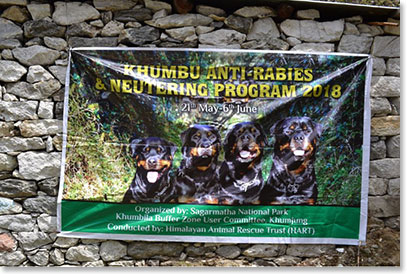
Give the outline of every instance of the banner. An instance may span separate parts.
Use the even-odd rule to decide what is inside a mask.
[[[120,48],[80,48],[71,50],[65,97],[63,159],[58,206],[59,236],[129,240],[249,243],[302,243],[363,244],[366,237],[370,124],[369,90],[372,66],[370,57],[366,55],[323,53],[301,53],[266,51],[175,49]]]

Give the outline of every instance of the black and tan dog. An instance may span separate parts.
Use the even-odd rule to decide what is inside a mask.
[[[278,121],[271,129],[271,134],[275,136],[273,163],[267,183],[263,191],[261,199],[263,204],[304,204],[313,205],[316,203],[318,194],[314,166],[315,155],[317,147],[317,139],[321,136],[322,128],[320,124],[313,122],[309,117],[290,117]]]
[[[239,204],[258,204],[260,195],[264,185],[261,169],[261,162],[263,154],[263,148],[267,145],[267,140],[262,128],[259,124],[251,122],[245,122],[234,125],[228,132],[223,145],[225,155],[225,159],[221,166],[219,171],[220,193],[219,203],[232,205]]]
[[[221,147],[221,138],[218,131],[215,127],[208,125],[193,125],[181,134],[183,159],[182,159],[175,182],[176,191],[179,203],[217,204],[217,194],[218,190],[217,177],[217,163],[219,154]]]
[[[157,137],[149,137],[147,138],[131,140],[130,148],[132,157],[135,159],[137,168],[135,176],[129,188],[125,194],[122,203],[153,203],[160,202],[165,203],[173,199],[174,193],[174,188],[171,182],[169,174],[176,148],[175,144]]]

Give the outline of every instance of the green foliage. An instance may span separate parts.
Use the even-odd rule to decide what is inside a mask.
[[[298,90],[297,97],[283,99],[251,100],[246,105],[259,108],[257,113],[238,113],[234,111],[214,113],[206,113],[196,108],[186,112],[180,111],[183,103],[223,105],[222,98],[159,97],[142,94],[120,94],[113,92],[95,90],[92,84],[93,78],[108,79],[114,77],[114,72],[99,64],[92,63],[90,58],[83,58],[74,62],[72,81],[69,102],[68,139],[64,199],[120,202],[136,171],[134,163],[128,152],[128,145],[131,138],[140,138],[154,136],[163,138],[176,144],[179,148],[175,155],[171,172],[174,174],[182,159],[180,134],[191,125],[196,123],[213,125],[219,129],[223,140],[229,126],[244,121],[255,121],[260,123],[269,139],[269,147],[265,147],[262,165],[263,179],[267,180],[272,164],[272,149],[274,140],[269,131],[274,123],[283,118],[293,116],[306,116],[323,125],[324,131],[318,143],[315,166],[319,193],[318,203],[326,205],[358,205],[360,201],[363,121],[363,96],[364,81],[363,72],[365,60],[360,59],[356,64],[354,58],[345,56],[315,55],[308,54],[304,56],[298,55],[287,56],[283,54],[231,54],[223,55],[216,52],[207,52],[203,57],[193,52],[160,53],[140,52],[134,56],[130,50],[123,53],[112,51],[108,57],[130,63],[165,64],[199,65],[204,68],[210,65],[225,66],[230,64],[246,66],[251,65],[276,67],[289,65],[295,67],[312,68],[315,78],[311,85],[341,85],[343,94],[339,99],[328,96],[313,98],[305,98]],[[359,69],[345,71],[350,65],[359,66]],[[211,88],[214,82],[201,78],[198,82],[208,82]],[[285,83],[263,81],[264,84],[276,85]],[[219,164],[223,159],[223,152],[219,157]]]
[[[400,5],[400,0],[322,0],[320,1],[338,2],[354,4],[360,4],[369,5],[382,6],[399,7]]]
[[[124,194],[131,182],[135,169],[130,155],[126,153],[128,146],[122,143],[109,127],[101,125],[98,121],[98,109],[93,105],[85,101],[78,94],[73,92],[74,88],[72,88],[70,99],[70,119],[68,125],[68,140],[65,177],[64,199],[105,201],[114,202],[120,202]]]

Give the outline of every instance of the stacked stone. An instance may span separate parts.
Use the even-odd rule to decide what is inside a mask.
[[[281,19],[275,9],[266,6],[241,8],[228,15],[220,8],[201,5],[196,6],[196,13],[175,14],[170,4],[161,1],[145,0],[98,0],[78,2],[66,2],[15,0],[0,0],[0,265],[14,266],[21,265],[145,266],[194,265],[222,266],[355,265],[357,252],[354,247],[339,247],[332,245],[232,245],[180,243],[155,243],[56,238],[56,200],[60,170],[62,121],[65,77],[68,47],[88,46],[129,47],[231,48],[331,52],[369,53],[374,56],[374,64],[371,95],[372,117],[372,137],[370,171],[368,245],[361,250],[361,263],[368,265],[400,265],[399,258],[400,178],[400,28],[365,25],[361,16],[321,22],[318,9],[299,10],[287,19]],[[387,19],[392,22],[400,22],[398,17]]]

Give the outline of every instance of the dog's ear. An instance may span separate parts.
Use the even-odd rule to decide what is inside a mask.
[[[323,130],[323,125],[319,123],[313,122],[312,121],[314,129],[314,130],[317,134],[318,138],[321,137]]]
[[[268,146],[268,141],[264,130],[262,126],[258,123],[254,123],[255,127],[260,131],[260,136],[257,138],[261,139],[259,140],[262,146],[263,147]],[[258,142],[257,139],[256,141]]]
[[[133,158],[135,158],[137,155],[137,149],[140,145],[141,144],[144,142],[144,139],[132,139],[130,143],[130,153]]]
[[[234,145],[236,141],[236,135],[235,133],[238,128],[238,126],[236,125],[234,125],[230,127],[227,132],[223,143],[224,153],[225,151],[225,157],[228,157],[231,152],[232,148]]]
[[[188,137],[192,129],[192,127],[189,128],[181,133],[180,137],[182,142],[182,145],[183,147],[189,138]]]
[[[275,135],[277,130],[278,130],[281,125],[286,119],[287,118],[284,118],[274,123],[272,127],[270,129],[270,133],[271,135]]]
[[[221,147],[221,145],[222,141],[221,136],[218,129],[215,128],[212,132],[214,133],[217,138],[217,142],[216,144],[218,152],[220,151]]]
[[[171,156],[172,157],[174,157],[175,153],[176,152],[178,147],[177,146],[177,145],[169,141],[167,141],[169,150],[170,150]]]

